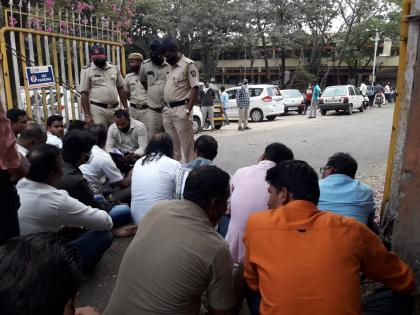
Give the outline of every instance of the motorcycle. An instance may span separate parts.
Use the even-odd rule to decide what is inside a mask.
[[[362,102],[363,106],[362,104],[364,110],[368,109],[367,108],[370,104],[369,97],[365,95],[363,97],[363,104]]]
[[[375,97],[375,104],[379,106],[377,107],[380,108],[384,101],[384,95],[381,93],[377,93]]]

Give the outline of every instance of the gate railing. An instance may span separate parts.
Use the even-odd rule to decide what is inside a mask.
[[[76,19],[74,11],[71,15],[71,22],[66,11],[65,19],[61,19],[62,15],[61,10],[56,19],[53,12],[47,12],[44,8],[44,12],[41,16],[38,7],[33,15],[29,1],[28,12],[22,12],[22,5],[17,11],[12,8],[5,10],[5,20],[12,26],[6,26],[0,29],[0,85],[0,101],[8,108],[16,107],[26,110],[29,117],[34,117],[40,123],[53,113],[63,114],[67,122],[71,119],[78,119],[82,117],[78,88],[80,83],[80,71],[83,66],[89,63],[89,50],[92,45],[97,44],[103,45],[107,51],[108,61],[112,62],[118,66],[123,75],[125,75],[125,51],[121,41],[121,32],[104,17],[91,16],[82,18],[79,13]],[[30,90],[25,72],[27,66],[42,66],[45,65],[52,65],[55,79],[55,87]]]

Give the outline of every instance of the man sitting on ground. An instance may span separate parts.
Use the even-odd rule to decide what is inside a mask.
[[[18,135],[26,128],[28,120],[26,112],[23,110],[15,108],[11,109],[9,109],[6,113],[7,118],[10,120],[11,124],[11,128],[16,138],[18,138]]]
[[[50,144],[55,146],[61,149],[62,147],[62,140],[61,140],[64,135],[64,130],[63,117],[59,115],[53,115],[47,118],[47,144]]]
[[[92,156],[91,162],[87,164],[84,164],[79,167],[87,181],[95,196],[104,196],[105,191],[111,192],[114,198],[129,204],[131,201],[131,177],[132,173],[131,171],[124,177],[109,154],[104,150],[107,138],[107,129],[102,125],[97,124],[90,127],[89,131],[95,139],[96,143],[93,147],[91,152]],[[111,187],[103,187],[109,184],[112,186],[117,186],[117,190]]]
[[[267,203],[269,198],[268,185],[265,180],[268,169],[285,160],[292,160],[294,157],[293,153],[286,145],[279,143],[272,143],[266,147],[264,152],[256,165],[254,165],[239,169],[232,178],[231,183],[232,194],[231,195],[231,206],[229,227],[227,232],[226,239],[229,245],[231,254],[234,262],[238,262],[242,261],[244,254],[243,236],[248,218],[252,213],[265,210],[267,207]]]
[[[85,272],[90,271],[100,259],[105,251],[112,244],[112,235],[111,231],[113,224],[112,219],[105,211],[90,207],[71,197],[66,191],[55,188],[61,180],[63,173],[63,161],[60,149],[52,145],[43,144],[33,148],[27,155],[31,167],[27,176],[19,181],[16,187],[19,193],[21,206],[18,211],[19,222],[22,235],[40,232],[57,232],[64,226],[82,226],[92,230],[84,233],[71,242],[77,248],[82,258]]]
[[[124,110],[117,110],[114,115],[115,122],[109,127],[106,145],[106,151],[111,153],[113,157],[117,158],[116,162],[118,167],[124,171],[122,172],[128,171],[127,167],[134,164],[143,154],[148,143],[147,129],[143,123],[137,120],[130,118],[128,111]],[[125,163],[126,167],[122,167]]]
[[[364,225],[354,220],[328,212],[321,211],[316,207],[320,194],[317,173],[304,161],[284,161],[267,172],[270,193],[269,210],[253,214],[248,221],[244,239],[246,250],[244,265],[244,277],[249,287],[256,292],[255,301],[258,305],[258,294],[262,295],[259,310],[260,314],[308,315],[317,314],[329,315],[348,314],[365,314],[407,314],[410,299],[409,294],[399,294],[388,289],[390,294],[385,298],[382,294],[386,289],[376,292],[361,301],[360,272],[375,281],[383,283],[391,289],[402,293],[411,291],[415,285],[412,271],[397,255],[387,250],[377,236]],[[382,300],[374,299],[377,293],[380,292]]]
[[[17,146],[19,153],[25,156],[34,146],[41,144],[46,144],[47,136],[44,130],[38,125],[32,124],[26,128],[22,131],[17,139]]]
[[[372,188],[355,179],[358,166],[357,162],[350,154],[339,152],[329,158],[325,166],[321,168],[322,178],[319,182],[320,190],[320,196],[318,206],[320,210],[328,211],[345,216],[353,218],[364,224],[368,224],[368,219],[374,217],[375,205]]]
[[[126,204],[113,205],[109,204],[104,200],[101,204],[95,199],[94,195],[82,173],[79,167],[84,164],[90,164],[92,157],[92,148],[96,141],[88,131],[82,130],[73,130],[65,135],[63,139],[63,146],[62,153],[64,162],[63,177],[56,188],[66,190],[70,196],[91,207],[106,210],[112,218],[114,227],[113,234],[116,236],[132,236],[135,232],[136,226],[130,225],[122,228],[122,226],[127,225],[132,222],[130,209]]]
[[[27,315],[100,315],[100,313],[89,307],[75,309],[75,302],[82,279],[82,266],[78,252],[66,240],[54,233],[37,233],[11,239],[0,248],[0,295],[0,314]]]
[[[191,172],[186,181],[183,200],[175,200],[160,202],[152,209],[140,223],[138,232],[126,252],[121,264],[117,280],[108,305],[104,314],[109,315],[132,314],[200,314],[201,295],[206,291],[210,314],[229,314],[235,302],[233,294],[232,265],[228,247],[214,228],[222,214],[226,211],[229,194],[229,175],[215,166],[203,166]]]
[[[185,183],[188,176],[191,171],[201,166],[208,165],[214,165],[213,161],[217,155],[218,149],[218,144],[215,138],[211,136],[207,135],[202,135],[195,140],[194,146],[194,150],[197,155],[197,159],[193,160],[177,170],[176,175],[176,186],[175,195],[176,199],[182,199]]]

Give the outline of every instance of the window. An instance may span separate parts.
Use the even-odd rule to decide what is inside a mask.
[[[349,93],[351,95],[355,95],[355,93],[353,87],[348,87]]]
[[[272,87],[268,87],[267,90],[269,96],[274,96],[275,94],[274,93],[274,89]]]
[[[347,95],[347,91],[346,87],[342,86],[332,86],[326,88],[322,95],[324,97],[332,97],[341,96],[345,96]]]
[[[234,90],[226,91],[229,97],[229,99],[236,99],[236,95],[237,91],[236,89]]]
[[[251,88],[249,89],[250,95],[250,97],[256,97],[262,94],[263,88]]]
[[[287,98],[295,98],[300,97],[303,95],[298,91],[300,90],[282,90],[281,92],[284,97]]]

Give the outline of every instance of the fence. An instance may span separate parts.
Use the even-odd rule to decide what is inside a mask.
[[[37,6],[33,11],[28,0],[27,12],[22,12],[23,7],[21,0],[16,11],[12,6],[4,11],[5,19],[9,25],[0,29],[0,99],[2,104],[9,109],[15,107],[26,110],[28,116],[36,119],[39,123],[45,122],[47,117],[52,114],[60,114],[64,116],[67,122],[71,119],[81,119],[82,115],[80,103],[80,95],[78,91],[80,80],[80,71],[83,66],[89,63],[89,48],[95,44],[101,44],[106,48],[108,61],[118,65],[123,75],[125,75],[125,51],[121,41],[121,33],[106,17],[86,16],[76,15],[74,11],[69,15],[67,11],[63,15],[60,9],[57,19],[52,10],[43,9],[43,15]],[[55,87],[36,89],[30,89],[26,74],[26,67],[52,65],[55,81]]]

